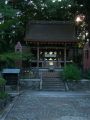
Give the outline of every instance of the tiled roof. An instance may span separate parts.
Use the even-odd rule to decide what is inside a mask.
[[[62,21],[64,22],[56,21],[32,21],[28,23],[26,31],[25,40],[26,41],[76,41],[75,34],[74,24],[69,22],[66,22]]]
[[[5,73],[12,74],[19,74],[20,73],[20,69],[11,69],[5,68],[7,69],[3,69],[2,73],[5,74]]]

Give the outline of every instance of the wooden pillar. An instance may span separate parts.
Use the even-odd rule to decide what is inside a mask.
[[[57,67],[59,67],[59,63],[58,60],[59,54],[57,50],[56,54],[57,52],[56,56],[57,55],[56,57]]]
[[[64,48],[64,68],[66,65],[66,45]]]
[[[39,43],[37,43],[37,67],[39,67]]]

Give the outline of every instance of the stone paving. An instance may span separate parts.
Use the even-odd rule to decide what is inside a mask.
[[[81,93],[76,93],[70,92],[72,93],[66,92],[51,92],[33,91],[28,90],[19,96],[19,97],[17,101],[14,105],[10,112],[8,114],[5,120],[90,120],[90,96],[88,92],[88,96],[85,92],[85,94]]]

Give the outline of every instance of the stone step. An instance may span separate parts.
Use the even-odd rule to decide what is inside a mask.
[[[60,73],[56,71],[52,71],[54,72],[44,72],[42,76],[43,80],[42,78],[42,86],[43,90],[54,91],[65,91],[65,86],[63,82],[60,78]]]
[[[43,90],[52,91],[65,91],[65,86],[62,80],[59,79],[61,78],[43,78],[43,85],[42,86]]]
[[[46,79],[51,80],[60,80],[60,77],[53,77],[55,78],[51,77],[52,78],[47,77],[43,77],[43,80],[48,80]]]
[[[43,83],[63,83],[63,81],[61,80],[50,80],[46,79],[48,80],[43,80]]]
[[[65,91],[65,88],[61,87],[43,87],[43,90],[49,91],[47,90],[51,91],[49,90],[54,91],[59,91],[57,90],[61,91]]]
[[[66,89],[62,86],[63,87],[57,86],[59,87],[55,86],[44,86],[43,89],[61,89],[65,90]]]
[[[65,91],[65,89],[63,88],[44,88],[41,90],[48,91]]]
[[[65,87],[63,86],[45,86],[41,87],[44,89],[47,88],[47,89],[51,88],[55,89],[53,88],[65,89]]]
[[[58,72],[46,72],[42,74],[42,77],[46,77],[51,78],[59,77],[60,76]]]
[[[43,82],[43,85],[60,85],[58,86],[63,85],[64,85],[64,83],[54,82]]]
[[[56,84],[50,83],[52,84],[48,83],[43,83],[43,86],[64,86],[64,83],[59,84],[61,83],[54,83]]]
[[[60,84],[64,82],[56,81],[43,81],[43,83],[60,83]]]

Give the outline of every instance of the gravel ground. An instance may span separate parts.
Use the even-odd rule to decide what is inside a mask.
[[[14,105],[10,112],[8,114],[5,120],[90,120],[90,96],[88,92],[88,96],[85,92],[85,95],[82,91],[82,93],[68,92],[51,92],[37,91],[33,91],[27,90],[22,94],[20,95],[17,101]]]

